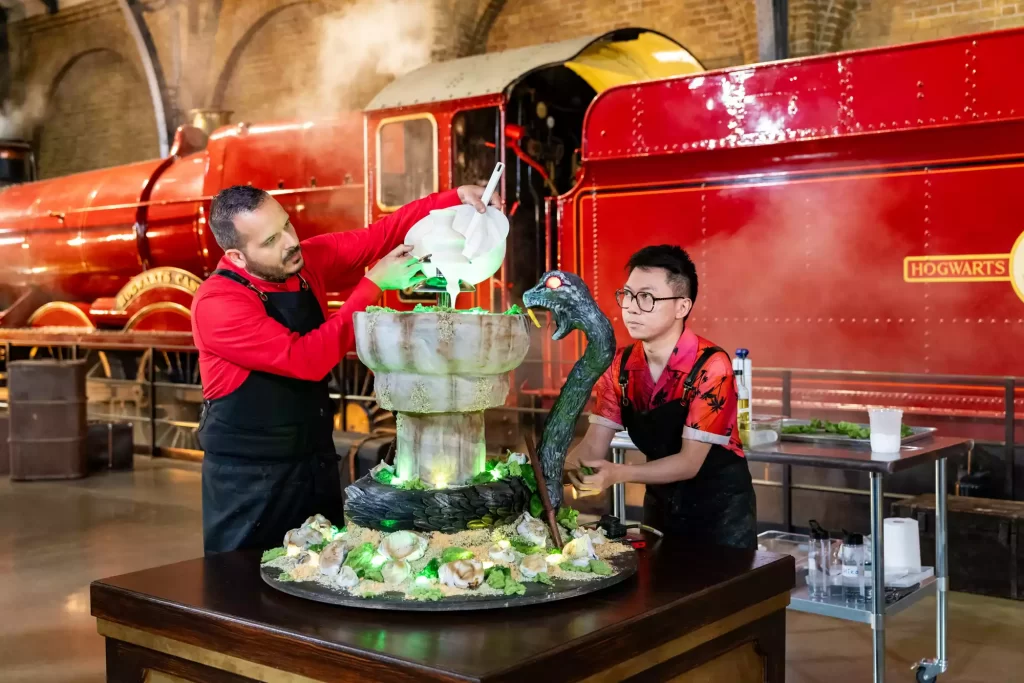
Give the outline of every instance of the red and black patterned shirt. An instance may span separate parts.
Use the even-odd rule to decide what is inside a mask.
[[[725,353],[716,353],[706,361],[698,376],[696,393],[690,405],[686,422],[682,429],[682,438],[721,446],[740,456],[744,456],[737,426],[737,395],[734,376],[729,358]],[[635,342],[626,366],[629,376],[628,390],[631,404],[641,411],[648,411],[661,405],[683,397],[685,380],[701,352],[714,344],[686,329],[680,337],[662,374],[657,382],[653,380],[641,341]],[[590,419],[590,423],[601,424],[619,430],[623,430],[620,404],[621,392],[618,380],[622,359],[623,349],[618,349],[611,365],[598,381],[595,391],[597,401],[596,408]]]

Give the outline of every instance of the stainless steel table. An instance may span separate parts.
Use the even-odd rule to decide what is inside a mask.
[[[748,461],[794,466],[816,467],[869,472],[870,482],[871,533],[873,596],[885,596],[885,579],[883,559],[884,479],[886,475],[934,463],[936,502],[936,550],[934,578],[922,582],[918,590],[887,606],[885,599],[874,599],[870,608],[860,609],[809,599],[806,586],[797,587],[791,596],[790,609],[870,624],[873,631],[874,683],[883,683],[885,676],[885,617],[900,612],[927,595],[936,594],[936,658],[922,660],[918,666],[918,680],[930,680],[947,669],[946,643],[947,595],[948,590],[946,509],[947,497],[947,458],[968,454],[974,446],[973,440],[945,437],[936,437],[903,446],[898,454],[878,454],[859,447],[824,446],[797,442],[781,441],[747,450]],[[613,460],[622,463],[626,450],[637,450],[626,432],[618,432],[611,444]],[[613,513],[625,522],[625,484],[617,484],[613,492]]]

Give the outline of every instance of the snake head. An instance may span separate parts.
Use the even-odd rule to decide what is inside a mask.
[[[539,308],[549,311],[554,315],[557,326],[552,336],[552,340],[561,340],[574,329],[586,330],[586,326],[594,315],[603,316],[594,301],[589,290],[581,278],[574,274],[558,270],[554,270],[545,274],[538,284],[523,294],[523,301],[527,308]]]

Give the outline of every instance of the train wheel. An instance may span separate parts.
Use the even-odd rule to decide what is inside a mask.
[[[161,448],[172,451],[178,451],[196,458],[201,451],[197,433],[202,401],[202,390],[199,384],[198,354],[193,353],[154,351],[147,350],[140,359],[136,380],[146,389],[141,403],[147,417],[149,408],[148,380],[150,375],[150,363],[154,364],[154,379],[160,386],[156,387],[157,417],[156,441]]]

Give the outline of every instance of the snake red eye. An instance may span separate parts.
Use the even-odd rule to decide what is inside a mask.
[[[549,276],[545,282],[545,286],[549,289],[557,289],[563,284],[560,278],[556,276]]]

